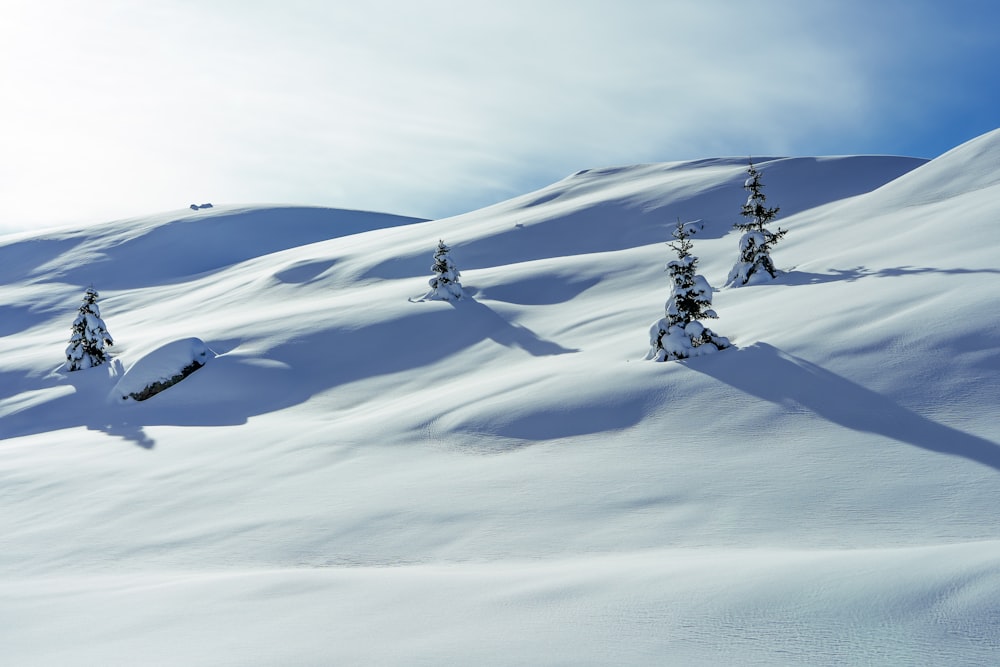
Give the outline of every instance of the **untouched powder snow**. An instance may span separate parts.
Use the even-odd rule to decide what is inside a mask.
[[[679,362],[645,362],[649,323],[663,314],[670,232],[680,219],[697,228],[693,251],[709,285],[722,285],[737,252],[746,160],[729,158],[582,171],[542,190],[454,218],[430,221],[322,209],[217,207],[0,242],[0,640],[4,662],[19,665],[160,665],[387,664],[984,665],[1000,654],[1000,412],[1000,326],[996,316],[1000,291],[1000,142],[994,132],[930,161],[894,157],[754,158],[787,236],[774,251],[777,280],[711,294],[716,326],[735,346],[721,353]],[[81,292],[91,284],[101,292],[101,315],[115,336],[113,364],[71,373],[58,370]],[[430,256],[439,239],[446,239],[462,271],[462,300],[412,302],[426,291]],[[145,383],[203,355],[211,360],[183,381],[142,402],[106,400],[111,390]]]

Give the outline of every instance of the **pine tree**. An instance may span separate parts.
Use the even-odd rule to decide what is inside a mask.
[[[429,281],[431,290],[423,299],[458,300],[463,297],[463,291],[460,282],[460,274],[449,256],[450,249],[443,241],[439,240],[439,244],[434,256],[434,263],[431,268],[435,275]]]
[[[765,227],[778,213],[779,207],[769,208],[765,206],[766,198],[762,191],[761,175],[750,161],[744,188],[749,192],[748,198],[740,214],[747,220],[742,223],[737,223],[733,226],[743,232],[739,246],[739,259],[731,270],[727,280],[727,286],[745,286],[755,275],[762,280],[764,271],[772,278],[776,278],[776,270],[770,255],[771,248],[788,232],[779,227],[777,232],[772,232]]]
[[[715,352],[730,347],[728,339],[718,336],[699,321],[703,319],[714,319],[718,317],[712,307],[712,288],[704,277],[696,273],[698,258],[690,253],[693,244],[690,239],[694,232],[679,221],[672,234],[676,241],[668,244],[677,254],[678,259],[668,263],[666,269],[670,273],[671,291],[665,306],[665,316],[653,324],[650,329],[650,350],[645,358],[657,361],[677,360]]]
[[[66,352],[66,367],[70,372],[102,365],[108,358],[105,348],[113,345],[113,340],[100,316],[100,311],[96,301],[100,294],[91,287],[86,290],[83,303],[73,324],[71,337]]]

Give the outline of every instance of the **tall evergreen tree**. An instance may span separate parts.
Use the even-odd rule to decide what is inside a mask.
[[[73,323],[71,338],[65,352],[66,356],[66,367],[70,372],[102,365],[108,358],[105,348],[113,345],[113,340],[100,316],[100,311],[96,302],[99,294],[91,287],[86,290],[83,302]]]
[[[423,299],[452,300],[460,300],[464,295],[460,281],[460,273],[455,266],[449,255],[451,249],[440,239],[439,244],[434,256],[434,263],[431,268],[435,275],[429,281],[431,290]]]
[[[665,306],[665,316],[653,324],[650,329],[650,350],[645,358],[657,361],[677,360],[715,352],[731,346],[727,338],[718,336],[699,321],[703,319],[714,319],[718,317],[712,307],[712,288],[704,277],[696,273],[698,258],[690,253],[693,244],[690,239],[694,232],[679,221],[672,234],[676,241],[669,244],[679,257],[667,264],[671,282],[671,291]]]
[[[726,286],[740,286],[748,284],[755,275],[762,281],[764,271],[773,279],[777,273],[770,255],[771,248],[788,232],[779,227],[775,233],[765,227],[778,213],[779,207],[768,208],[765,204],[766,198],[762,190],[761,176],[750,161],[744,188],[749,192],[748,198],[740,214],[747,220],[742,223],[737,223],[733,226],[743,232],[739,246],[739,257],[729,274]]]

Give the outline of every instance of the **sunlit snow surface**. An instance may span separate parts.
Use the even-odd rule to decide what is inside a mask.
[[[720,288],[736,255],[746,160],[724,159],[583,171],[542,190],[456,218],[429,222],[318,208],[216,207],[35,236],[0,237],[0,645],[5,665],[539,664],[776,664],[983,665],[1000,655],[1000,323],[1000,134],[993,132],[930,162],[890,157],[754,159],[787,236],[774,250],[777,281],[715,292],[713,329],[735,348],[685,362],[645,362],[649,323],[663,316],[670,234],[678,219],[699,222],[694,248],[701,275]],[[165,344],[197,337],[217,356],[186,380],[141,403],[118,403],[108,396],[123,372]],[[81,295],[90,284],[98,289],[117,364],[66,374],[61,357]],[[422,301],[438,239],[447,239],[467,297],[458,302]]]

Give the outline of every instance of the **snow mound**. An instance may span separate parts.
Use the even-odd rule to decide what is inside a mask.
[[[144,287],[174,282],[263,256],[298,247],[373,230],[413,224],[420,220],[408,217],[370,212],[299,206],[215,206],[208,210],[202,204],[197,210],[176,211],[89,227],[50,232],[40,235],[0,239],[0,284],[22,281],[26,275],[40,282],[54,281],[82,286],[93,282],[95,273],[102,274],[100,284],[103,291]]]
[[[146,354],[129,367],[122,378],[115,386],[110,395],[113,400],[122,403],[145,400],[162,391],[178,383],[189,375],[203,366],[214,354],[203,341],[197,338],[186,338],[165,344]]]
[[[941,202],[952,198],[995,187],[1000,183],[1000,130],[994,130],[964,143],[893,181],[888,183],[877,191],[882,205],[886,208]]]

